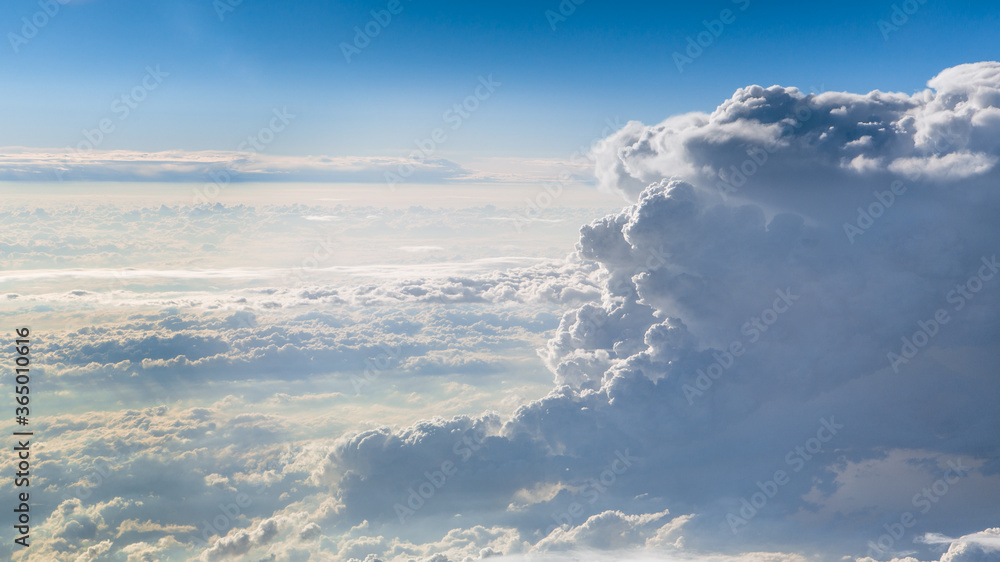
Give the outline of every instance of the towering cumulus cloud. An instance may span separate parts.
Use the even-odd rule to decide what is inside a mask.
[[[601,559],[635,556],[753,560],[852,559],[995,560],[1000,482],[998,342],[1000,335],[1000,196],[997,163],[1000,152],[1000,62],[947,68],[915,95],[882,92],[805,94],[794,88],[750,86],[739,90],[711,114],[689,113],[649,127],[633,121],[605,141],[595,153],[600,184],[633,199],[634,205],[583,228],[578,253],[601,267],[601,297],[568,312],[541,356],[555,373],[556,389],[505,419],[493,414],[425,422],[401,431],[378,429],[344,439],[325,453],[309,479],[336,494],[337,512],[316,522],[325,529],[365,521],[363,536],[340,543],[341,556],[403,558],[438,552],[473,559],[499,554],[552,557],[565,550]]]
[[[339,560],[475,560],[503,555],[513,559],[804,560],[996,561],[1000,497],[999,380],[1000,346],[1000,198],[997,163],[1000,152],[1000,63],[978,63],[945,70],[914,95],[881,92],[804,94],[793,88],[751,86],[739,90],[711,114],[689,113],[649,127],[633,121],[599,145],[595,156],[600,184],[632,200],[628,208],[583,227],[576,257],[559,267],[580,267],[581,274],[559,276],[567,312],[540,355],[555,375],[550,393],[504,417],[496,413],[429,420],[404,429],[377,428],[308,446],[293,466],[269,475],[286,490],[281,505],[202,548],[202,560],[265,552],[280,559],[305,559],[307,552]],[[511,273],[530,287],[534,269]],[[65,517],[84,511],[68,502]]]

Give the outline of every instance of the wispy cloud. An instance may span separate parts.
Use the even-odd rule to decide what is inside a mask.
[[[71,269],[15,270],[0,273],[0,283],[64,278],[133,280],[152,279],[192,280],[199,279],[256,279],[273,278],[278,279],[290,275],[290,268],[145,269],[106,269]],[[329,273],[349,276],[387,278],[425,278],[444,277],[466,274],[484,273],[510,267],[524,267],[549,261],[543,258],[516,256],[485,258],[462,262],[447,262],[428,264],[377,264],[357,266],[335,266],[311,269],[309,273],[316,274]],[[414,252],[433,251],[441,248],[431,246],[400,247],[404,251]]]
[[[431,158],[420,161],[401,156],[335,156],[313,155],[296,156],[216,150],[147,152],[126,150],[93,150],[79,151],[67,148],[2,147],[0,151],[0,181],[146,181],[193,182],[210,181],[213,173],[228,172],[230,182],[312,182],[385,183],[387,173],[394,173],[401,166],[412,166],[415,172],[407,179],[412,183],[455,182],[519,182],[550,181],[571,165],[576,176],[584,180],[588,179],[589,173],[587,168],[557,160],[520,159],[482,160],[469,167],[444,158]]]

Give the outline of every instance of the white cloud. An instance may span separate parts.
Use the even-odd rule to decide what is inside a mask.
[[[175,150],[158,152],[119,150],[77,150],[65,148],[39,149],[20,147],[0,147],[0,181],[115,181],[218,182],[223,186],[231,182],[308,182],[379,183],[388,185],[387,174],[399,176],[400,170],[413,170],[405,179],[406,183],[474,182],[533,182],[556,181],[570,173],[573,183],[588,183],[591,179],[585,165],[562,160],[516,159],[487,159],[474,162],[471,169],[444,158],[429,158],[422,161],[402,156],[301,156],[279,155],[256,152]]]
[[[112,552],[181,558],[193,555],[204,525],[189,514],[212,516],[241,492],[263,489],[197,553],[279,559],[438,560],[589,558],[794,561],[861,557],[896,521],[912,521],[879,557],[911,555],[948,562],[996,558],[996,529],[984,531],[1000,497],[995,437],[1000,293],[996,176],[1000,64],[985,63],[945,70],[922,93],[804,94],[792,88],[744,87],[712,113],[677,116],[651,128],[632,121],[595,150],[603,186],[630,196],[634,204],[582,228],[576,257],[557,263],[489,256],[420,265],[367,263],[344,270],[375,279],[351,284],[313,282],[294,287],[261,285],[210,291],[121,291],[134,302],[108,319],[75,319],[86,326],[46,335],[48,380],[61,392],[109,381],[117,392],[183,384],[196,390],[249,389],[206,406],[63,414],[46,422],[47,444],[70,462],[47,469],[55,489],[82,490],[95,459],[109,458],[114,486],[97,486],[86,501],[63,500],[38,531],[48,553],[83,552],[112,540]],[[437,372],[461,371],[446,387],[468,401],[499,362],[516,362],[559,323],[539,354],[556,376],[552,391],[512,412],[478,411],[397,425],[381,417],[362,428],[344,423],[345,389],[322,388],[329,407],[320,413],[308,395],[339,370],[359,371],[384,346],[401,349],[408,376],[390,382],[425,389],[385,394],[403,405],[438,399],[422,386]],[[23,291],[5,307],[58,306],[90,295],[76,287],[65,292]],[[208,213],[212,220],[260,218],[282,227],[282,214],[221,206]],[[717,172],[739,170],[748,161],[744,182],[722,195]],[[166,297],[182,301],[157,313],[136,309]],[[967,464],[966,476],[948,475],[949,460]],[[228,311],[228,305],[251,305],[270,314]],[[304,216],[329,216],[313,210],[288,214],[299,224]],[[436,215],[419,213],[424,226],[435,226]],[[202,271],[185,263],[161,271]],[[156,491],[133,501],[124,491]]]
[[[929,89],[911,95],[873,91],[865,95],[836,92],[805,94],[795,88],[750,86],[739,90],[711,114],[695,113],[672,117],[653,127],[631,122],[594,149],[597,176],[603,188],[623,193],[633,200],[645,186],[664,177],[682,179],[704,189],[727,188],[740,195],[761,191],[787,195],[788,189],[809,190],[847,184],[877,185],[890,173],[921,177],[932,184],[995,176],[1000,144],[997,140],[1000,129],[1000,62],[986,62],[949,68],[928,82]]]
[[[829,93],[808,97],[791,88],[743,88],[711,115],[679,116],[650,129],[631,123],[605,143],[597,171],[606,185],[637,197],[636,204],[582,229],[580,257],[601,263],[602,301],[569,311],[543,355],[564,386],[518,410],[416,515],[431,526],[461,508],[463,522],[511,521],[532,539],[575,503],[584,507],[572,527],[603,511],[693,513],[684,538],[694,549],[745,552],[773,543],[830,555],[858,555],[883,533],[882,523],[908,509],[920,515],[912,535],[947,524],[981,529],[983,514],[1000,496],[996,471],[990,466],[996,447],[986,434],[966,428],[1000,424],[989,398],[998,392],[992,369],[1000,294],[991,264],[1000,242],[993,215],[1000,202],[988,181],[993,150],[988,132],[977,129],[1000,87],[995,78],[969,85],[969,69],[918,95]],[[363,435],[328,460],[348,515],[392,526],[392,508],[427,469],[449,457],[447,438],[459,439],[476,420],[434,421],[397,433]],[[897,488],[852,504],[845,496],[870,484],[865,474],[842,467],[875,464],[890,451],[912,470]],[[947,461],[962,458],[974,463],[966,492],[958,485],[924,514],[911,498],[938,480]],[[716,171],[752,158],[744,148],[757,144],[773,148],[752,179],[725,199],[716,190]],[[639,461],[590,503],[586,488],[624,448]],[[967,135],[942,142],[936,105],[973,108],[952,118],[949,131],[968,121]],[[504,514],[523,489],[542,486],[562,490],[550,499]],[[877,200],[882,210],[853,243],[843,228]],[[915,158],[930,165],[921,177],[895,176],[890,163]],[[891,359],[921,329],[930,341],[903,364]],[[889,201],[885,194],[898,179],[908,186]],[[729,514],[740,514],[745,524],[731,533]],[[955,286],[974,287],[975,296],[959,296]],[[948,361],[957,352],[978,360]],[[941,309],[949,319],[929,323]],[[757,508],[739,511],[751,498]],[[950,158],[949,169],[933,166]]]

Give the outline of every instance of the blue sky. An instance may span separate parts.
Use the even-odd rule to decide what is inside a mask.
[[[990,58],[998,46],[996,9],[983,2],[926,2],[886,41],[876,23],[891,16],[894,2],[779,3],[719,1],[695,4],[586,1],[553,30],[544,12],[559,10],[559,2],[409,2],[349,65],[339,45],[353,40],[355,26],[364,26],[387,1],[268,3],[246,0],[219,16],[210,0],[139,4],[122,0],[75,0],[64,6],[28,43],[2,49],[3,128],[0,145],[62,147],[76,143],[81,129],[95,126],[113,100],[139,83],[147,65],[159,66],[171,76],[107,142],[104,148],[139,150],[229,150],[275,106],[287,106],[301,115],[294,130],[269,148],[277,154],[398,155],[440,124],[442,112],[471,93],[479,76],[491,75],[503,86],[441,152],[459,159],[484,156],[564,157],[599,134],[607,119],[635,119],[650,123],[679,112],[711,109],[738,87],[754,83],[792,85],[808,90],[868,91],[874,89],[914,92],[941,68]],[[679,73],[671,57],[725,9],[734,9],[735,18],[695,61]],[[35,2],[22,2],[4,11],[0,30],[21,34],[23,19],[41,11]]]

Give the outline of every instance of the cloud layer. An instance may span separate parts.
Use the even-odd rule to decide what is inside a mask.
[[[185,297],[184,306],[152,313],[142,308],[167,295],[129,288],[126,312],[49,338],[51,381],[62,390],[91,381],[192,386],[217,392],[248,380],[265,391],[287,385],[271,397],[241,391],[205,404],[179,403],[145,409],[63,413],[46,422],[47,444],[67,462],[39,465],[54,490],[81,492],[74,497],[45,497],[48,511],[38,531],[41,552],[53,558],[82,553],[81,558],[335,560],[627,559],[803,561],[813,559],[980,561],[995,559],[1000,479],[995,341],[1000,334],[1000,236],[995,164],[1000,155],[1000,63],[983,63],[944,70],[916,95],[890,93],[805,95],[792,88],[744,87],[712,113],[678,116],[651,127],[632,122],[595,148],[601,185],[631,198],[632,205],[583,227],[576,253],[569,260],[498,272],[294,286],[244,286]],[[555,384],[546,395],[506,411],[463,411],[414,423],[345,424],[343,391],[317,393],[326,376],[360,376],[385,347],[405,350],[396,358],[413,380],[448,371],[459,402],[473,396],[494,363],[516,364],[533,341]],[[24,291],[11,306],[46,306],[92,295]],[[273,312],[264,321],[224,309],[227,302]],[[423,254],[435,245],[406,240],[404,254]],[[420,402],[428,392],[390,394],[392,400]]]
[[[591,508],[692,514],[685,536],[689,545],[738,552],[776,543],[831,554],[890,556],[911,547],[913,536],[948,528],[966,535],[986,526],[999,490],[996,443],[985,429],[999,423],[989,398],[999,390],[992,369],[1000,293],[995,290],[1000,235],[994,221],[999,201],[992,183],[997,152],[994,116],[1000,106],[1000,64],[986,63],[948,69],[930,82],[932,89],[912,96],[885,93],[801,95],[796,89],[748,87],[712,114],[679,116],[653,128],[631,123],[601,146],[598,173],[605,185],[637,198],[635,205],[582,229],[579,253],[605,270],[602,300],[569,312],[543,354],[560,386],[547,397],[524,407],[497,428],[442,500],[421,509],[424,518],[443,517],[464,496],[463,521],[509,521],[544,544],[550,522],[580,526],[587,510],[566,518],[574,503]],[[338,481],[347,514],[391,524],[390,497],[405,497],[408,472],[370,473],[361,466],[432,465],[430,458],[447,458],[446,443],[432,445],[427,438],[470,431],[474,422],[442,422],[415,438],[388,439],[375,449],[346,442],[330,463],[358,476]],[[603,473],[626,448],[635,466],[589,504],[585,483]],[[720,190],[718,171],[745,162],[752,180]],[[905,542],[894,536],[878,542],[906,513]]]
[[[531,159],[483,159],[468,167],[448,159],[419,151],[403,156],[346,157],[277,155],[254,151],[172,151],[150,152],[99,149],[86,146],[43,150],[23,147],[0,147],[0,181],[22,181],[201,182],[223,186],[238,182],[300,182],[379,183],[389,185],[465,182],[531,182],[554,181],[581,183],[591,181],[583,160]]]

